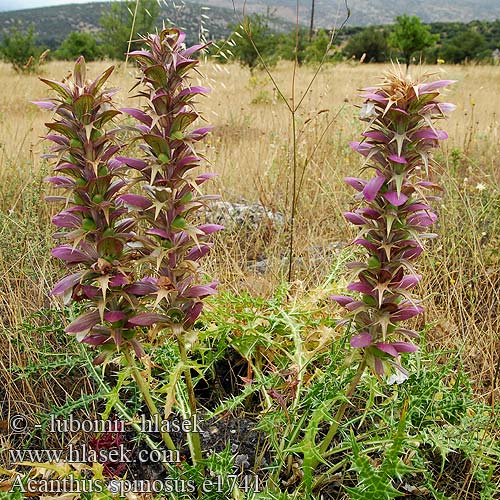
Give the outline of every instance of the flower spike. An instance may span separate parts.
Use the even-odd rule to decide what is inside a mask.
[[[359,293],[358,299],[347,296],[330,297],[348,311],[347,316],[354,326],[354,334],[350,341],[351,347],[362,350],[365,362],[376,375],[390,375],[394,368],[405,373],[400,363],[400,353],[415,352],[418,346],[399,337],[414,337],[415,333],[400,327],[399,323],[423,313],[423,308],[410,295],[409,290],[417,286],[422,277],[413,270],[414,261],[423,251],[425,240],[430,236],[426,229],[435,222],[437,217],[430,207],[422,188],[440,188],[435,183],[421,178],[423,173],[431,175],[428,168],[434,166],[430,151],[449,136],[444,131],[435,129],[434,122],[455,108],[452,104],[438,101],[440,90],[454,81],[449,80],[412,82],[409,77],[396,73],[387,75],[383,82],[362,95],[365,100],[360,119],[370,123],[362,142],[351,142],[350,146],[365,158],[365,168],[374,170],[374,175],[369,181],[351,177],[345,179],[348,184],[359,192],[356,198],[365,205],[344,214],[344,218],[358,227],[359,233],[353,242],[365,251],[365,261],[352,266],[355,279],[346,289]]]

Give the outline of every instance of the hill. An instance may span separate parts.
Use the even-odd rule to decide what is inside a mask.
[[[27,27],[34,26],[38,41],[45,46],[54,49],[73,31],[84,31],[97,33],[99,29],[99,20],[103,12],[110,7],[110,2],[95,2],[97,3],[74,4],[14,11],[0,12],[0,34],[15,26]],[[238,22],[232,8],[214,7],[207,8],[197,3],[183,2],[182,5],[164,4],[159,19],[159,28],[163,19],[167,23],[171,20],[175,25],[181,27],[187,34],[188,41],[192,43],[197,41],[201,25],[208,31],[208,38],[225,38],[231,31],[229,26]],[[282,28],[288,28],[286,21]]]
[[[343,39],[358,31],[359,27],[369,25],[382,25],[391,23],[395,16],[404,13],[418,15],[425,23],[467,23],[475,19],[492,21],[500,18],[500,2],[496,0],[443,0],[438,4],[433,0],[424,0],[417,2],[410,0],[396,0],[392,2],[391,9],[387,9],[386,0],[346,0],[350,10],[350,16],[346,28],[339,38]],[[0,12],[0,35],[13,26],[27,27],[34,26],[39,43],[53,50],[73,31],[84,31],[96,33],[100,30],[99,20],[103,12],[110,7],[110,2],[95,2],[97,3],[74,4]],[[162,2],[163,7],[158,21],[160,28],[163,21],[180,27],[187,33],[188,43],[195,43],[199,38],[200,28],[204,29],[208,39],[219,39],[227,37],[231,31],[230,26],[236,24],[243,11],[243,0],[235,0],[236,14],[231,0],[196,0],[184,1],[177,4],[170,0]],[[291,31],[295,19],[294,0],[273,0],[272,6],[264,0],[246,0],[246,12],[267,12],[273,14],[275,27],[280,31]],[[332,8],[332,0],[315,0],[315,27],[330,27],[339,26],[346,16],[346,8],[343,0],[339,1],[338,8]],[[310,3],[306,6],[303,1],[299,16],[299,22],[304,25],[309,25]]]
[[[500,0],[441,0],[437,2],[433,0],[393,0],[389,3],[385,0],[315,0],[315,24],[319,27],[329,28],[340,25],[346,17],[346,2],[350,10],[349,26],[379,25],[392,23],[395,16],[403,14],[418,15],[425,23],[440,22],[469,22],[473,20],[484,20],[493,21],[500,18]],[[290,22],[295,22],[296,16],[296,0],[234,0],[237,11],[242,12],[244,3],[248,12],[264,12],[268,9],[274,10],[276,15]],[[308,25],[309,21],[311,0],[301,1],[299,16],[299,22]],[[196,0],[206,5],[233,8],[233,0]]]

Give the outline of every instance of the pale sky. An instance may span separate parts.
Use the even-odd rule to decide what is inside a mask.
[[[50,6],[67,4],[84,3],[88,3],[92,1],[104,1],[102,0],[0,0],[0,11],[13,10],[42,7]]]

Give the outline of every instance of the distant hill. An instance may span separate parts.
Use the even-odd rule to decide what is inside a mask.
[[[13,11],[0,12],[0,34],[6,32],[10,27],[20,25],[25,28],[33,24],[39,43],[54,50],[72,31],[84,31],[97,33],[99,29],[99,20],[103,12],[110,7],[110,2],[82,3]],[[167,23],[168,19],[186,31],[189,42],[193,43],[197,41],[201,23],[207,31],[209,38],[219,39],[227,36],[231,31],[229,26],[237,22],[233,9],[221,7],[210,7],[207,11],[201,4],[187,2],[179,3],[175,8],[170,2],[163,6],[159,19],[159,28],[163,19]],[[288,23],[284,22],[283,27],[289,28]]]
[[[335,26],[339,26],[346,17],[346,2],[350,10],[349,26],[379,25],[392,23],[395,16],[403,14],[418,15],[424,23],[439,22],[468,22],[474,20],[484,20],[493,21],[500,18],[500,0],[352,0],[315,0],[315,24],[319,27],[331,28]],[[264,12],[268,9],[275,10],[276,15],[290,22],[294,22],[296,18],[296,0],[234,0],[235,7],[241,13],[245,2],[247,12]],[[299,22],[308,25],[310,13],[311,0],[300,1]],[[206,5],[232,8],[233,0],[194,0]]]
[[[315,26],[329,28],[340,25],[346,16],[345,1],[351,10],[347,29],[342,33],[341,38],[357,31],[356,26],[391,24],[395,16],[405,13],[417,15],[426,23],[448,22],[468,22],[475,19],[492,21],[500,18],[500,0],[365,0],[315,0]],[[159,28],[164,19],[167,24],[171,22],[186,31],[189,44],[198,41],[201,24],[203,26],[209,39],[219,39],[227,37],[231,31],[230,26],[236,24],[243,11],[243,1],[246,1],[246,13],[258,12],[275,14],[275,29],[290,31],[296,18],[295,10],[296,0],[258,0],[234,0],[235,12],[233,6],[233,0],[186,0],[163,0],[161,14],[159,18]],[[11,27],[20,24],[24,29],[33,24],[39,42],[45,46],[55,50],[71,31],[84,31],[96,33],[99,31],[99,20],[103,12],[110,7],[110,2],[96,2],[64,5],[21,10],[0,12],[0,36]],[[309,26],[310,0],[301,2],[299,21],[302,25]]]

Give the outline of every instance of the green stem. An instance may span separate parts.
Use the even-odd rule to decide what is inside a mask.
[[[132,427],[145,441],[152,450],[158,450],[160,449],[159,445],[150,438],[147,434],[143,434],[143,430],[139,424],[135,422],[133,416],[130,415],[125,405],[119,401],[113,405],[117,411]],[[103,389],[107,394],[111,393],[111,389],[99,374],[89,358],[88,352],[80,345],[81,352],[83,352],[87,360],[87,367],[91,373],[94,379],[102,391]],[[171,472],[171,464],[165,462],[161,462],[167,472]]]
[[[346,391],[345,400],[339,407],[327,434],[319,446],[319,455],[323,456],[326,452],[333,439],[337,433],[340,423],[346,410],[350,403],[349,399],[351,398],[363,374],[366,367],[366,362],[364,358],[359,365],[357,370]],[[314,459],[312,463],[312,468],[315,469],[319,463],[319,459]]]
[[[133,377],[145,401],[150,413],[152,420],[158,422],[160,428],[162,419],[160,413],[157,408],[151,395],[148,384],[142,376],[138,368],[130,351],[126,350],[124,352],[128,366],[131,368]],[[163,441],[169,450],[173,451],[177,450],[168,432],[162,430],[161,435]]]
[[[197,414],[197,404],[194,389],[185,342],[184,343],[183,330],[179,324],[174,327],[174,333],[177,339],[180,356],[184,369],[184,377],[188,394],[189,408],[190,406],[191,420]],[[194,466],[202,461],[202,451],[199,433],[193,431],[190,435],[191,453]]]

